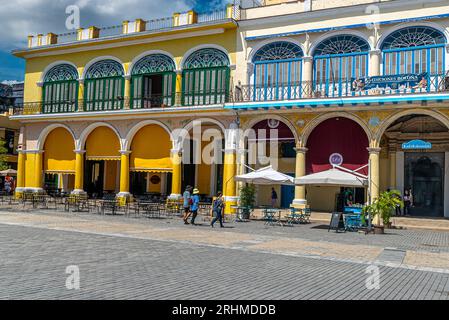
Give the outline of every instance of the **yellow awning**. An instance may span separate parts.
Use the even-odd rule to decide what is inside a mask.
[[[172,145],[169,135],[163,128],[157,125],[148,125],[137,132],[132,142],[131,147],[130,167],[136,169],[133,171],[150,172],[166,172],[172,170],[172,162],[170,156],[170,152]]]
[[[154,168],[130,168],[130,171],[135,172],[153,173],[167,173],[172,172],[172,169],[168,169]]]
[[[56,175],[60,174],[67,175],[75,175],[75,172],[69,171],[51,171],[47,170],[46,169],[45,174]]]

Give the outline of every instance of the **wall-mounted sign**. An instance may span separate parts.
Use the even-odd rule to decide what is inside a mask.
[[[363,79],[352,79],[352,87],[353,91],[359,91],[375,89],[398,90],[412,89],[419,90],[427,89],[429,81],[428,73],[422,73],[420,74],[406,74],[383,76],[378,76],[370,77]]]
[[[402,144],[402,149],[406,150],[423,149],[431,149],[432,147],[432,143],[426,141],[420,140],[413,140]]]
[[[329,163],[334,166],[339,166],[343,164],[343,160],[344,160],[342,155],[338,153],[334,153],[330,155],[329,159]]]

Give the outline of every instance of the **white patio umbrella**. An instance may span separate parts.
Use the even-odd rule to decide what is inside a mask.
[[[354,187],[364,187],[368,185],[368,180],[358,175],[342,171],[334,168],[329,170],[305,176],[296,179],[295,181],[296,185],[304,185],[327,186],[331,186]]]
[[[279,172],[275,170],[270,166],[268,167],[262,168],[243,175],[235,176],[235,181],[244,182],[259,185],[294,185],[294,178],[285,174]]]
[[[0,175],[3,176],[10,176],[17,175],[17,171],[13,169],[9,169],[1,171],[0,170]]]

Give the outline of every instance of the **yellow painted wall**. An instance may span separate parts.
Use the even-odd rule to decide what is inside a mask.
[[[75,144],[72,136],[66,129],[62,128],[55,128],[47,137],[44,146],[44,171],[50,171],[75,172]]]
[[[135,57],[147,51],[154,50],[163,50],[173,55],[177,64],[179,65],[185,53],[192,48],[200,45],[213,44],[224,47],[230,55],[232,65],[236,63],[236,29],[226,29],[224,33],[220,34],[194,37],[156,42],[143,44],[129,45],[121,47],[87,51],[39,57],[29,58],[26,62],[24,96],[24,102],[33,102],[41,100],[41,95],[42,89],[36,85],[40,80],[44,69],[49,65],[57,61],[67,61],[71,62],[77,66],[80,76],[84,70],[84,66],[92,60],[101,56],[113,56],[121,60],[124,64],[126,69]]]
[[[119,152],[121,148],[119,140],[117,136],[113,130],[106,126],[102,126],[93,130],[89,135],[86,142],[86,157],[97,157],[99,158],[104,157],[121,157]]]
[[[105,161],[105,175],[104,188],[105,190],[114,191],[116,190],[116,186],[117,170],[118,161]]]
[[[170,151],[172,148],[172,143],[169,134],[161,127],[157,125],[148,125],[138,131],[131,144],[131,149],[130,168],[143,169],[172,169],[172,165],[170,157]]]
[[[389,159],[387,158],[380,158],[380,190],[381,192],[386,191],[387,188],[389,188],[389,176],[390,172],[389,167]]]

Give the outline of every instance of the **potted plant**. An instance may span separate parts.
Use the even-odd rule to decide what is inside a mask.
[[[391,220],[392,214],[395,210],[397,206],[403,207],[400,192],[396,190],[388,191],[381,193],[379,197],[374,200],[372,204],[368,205],[363,208],[363,212],[366,216],[368,213],[370,217],[373,218],[379,215],[382,220],[383,225],[374,225],[374,233],[384,233],[384,227],[391,228]]]
[[[243,211],[243,219],[249,219],[251,211],[252,211],[255,205],[256,197],[256,189],[254,185],[252,184],[246,184],[245,186],[241,187],[240,192],[240,206],[244,208]]]

